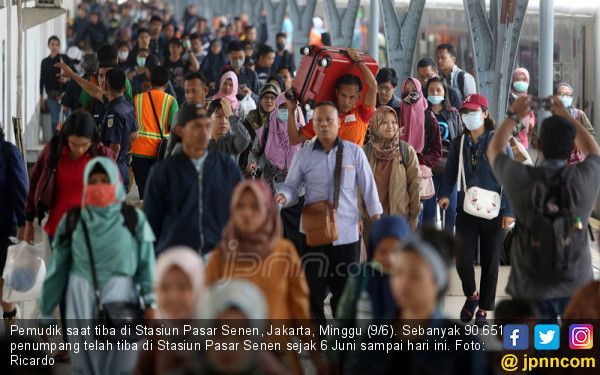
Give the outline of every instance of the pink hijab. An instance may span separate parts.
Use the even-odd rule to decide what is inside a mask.
[[[425,137],[425,110],[427,107],[427,102],[423,96],[421,83],[416,78],[409,77],[403,82],[402,89],[402,93],[404,94],[407,82],[411,80],[414,84],[419,95],[417,102],[411,105],[402,100],[400,107],[400,126],[405,128],[401,139],[411,145],[417,153],[421,153],[424,147]]]
[[[279,106],[286,102],[285,93],[281,93],[276,99],[275,104],[275,108],[271,113],[269,119],[269,132],[265,147],[265,156],[273,166],[282,171],[287,171],[290,167],[293,156],[299,151],[302,145],[291,145],[288,133],[287,123],[280,120],[278,116],[280,110]],[[299,107],[295,113],[297,124],[305,126],[305,120]],[[261,139],[264,126],[257,130],[257,137]]]
[[[516,78],[521,74],[525,75],[526,79],[526,82],[530,83],[530,75],[527,69],[523,68],[524,67],[519,67],[514,70],[512,76],[512,81],[510,82],[515,82]],[[511,93],[512,93],[516,96],[527,95],[527,92],[521,93],[517,92],[513,87],[511,83]]]
[[[212,99],[221,99],[225,98],[229,101],[234,111],[238,110],[240,105],[237,99],[236,94],[238,90],[238,79],[236,73],[232,71],[229,71],[222,75],[220,81],[219,92],[215,94]],[[225,95],[223,92],[223,86],[226,79],[231,79],[233,84],[233,89],[231,95]]]

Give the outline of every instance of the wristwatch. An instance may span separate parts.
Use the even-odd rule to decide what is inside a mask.
[[[517,124],[521,121],[521,118],[514,112],[510,110],[508,110],[506,114],[506,116],[512,120]]]

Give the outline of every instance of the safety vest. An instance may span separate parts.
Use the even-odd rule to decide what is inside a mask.
[[[132,154],[136,156],[148,158],[156,158],[162,138],[167,138],[170,132],[170,125],[178,109],[178,105],[174,97],[160,90],[153,89],[153,90],[139,94],[134,97],[134,102],[139,130],[139,137],[136,141],[132,142]],[[156,113],[155,117],[148,94],[152,95],[152,99]],[[157,117],[161,124],[157,124],[156,117]],[[162,137],[159,129],[159,125],[162,130]]]

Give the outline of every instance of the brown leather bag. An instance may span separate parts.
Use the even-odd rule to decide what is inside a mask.
[[[338,239],[338,232],[336,211],[338,207],[341,181],[343,150],[343,145],[339,143],[336,154],[336,162],[334,172],[334,200],[333,205],[329,200],[325,200],[317,202],[304,206],[302,210],[302,222],[306,237],[307,245],[313,247],[330,244]]]

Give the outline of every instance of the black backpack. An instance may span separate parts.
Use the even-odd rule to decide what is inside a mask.
[[[80,219],[81,211],[81,207],[76,207],[69,210],[66,214],[66,220],[67,220],[65,232],[61,235],[60,239],[61,243],[67,243],[70,245],[72,238],[74,232]],[[136,210],[133,206],[123,203],[121,208],[121,212],[124,218],[123,224],[130,232],[135,239],[136,237],[136,229],[138,222],[138,218]]]
[[[567,166],[555,172],[544,168],[526,167],[534,180],[531,196],[531,204],[525,220],[517,220],[513,241],[517,239],[522,249],[525,260],[524,264],[529,274],[538,279],[551,282],[574,280],[578,271],[574,266],[582,255],[589,250],[586,245],[587,232],[582,218],[575,215],[575,206],[578,199],[570,176],[574,169]]]

